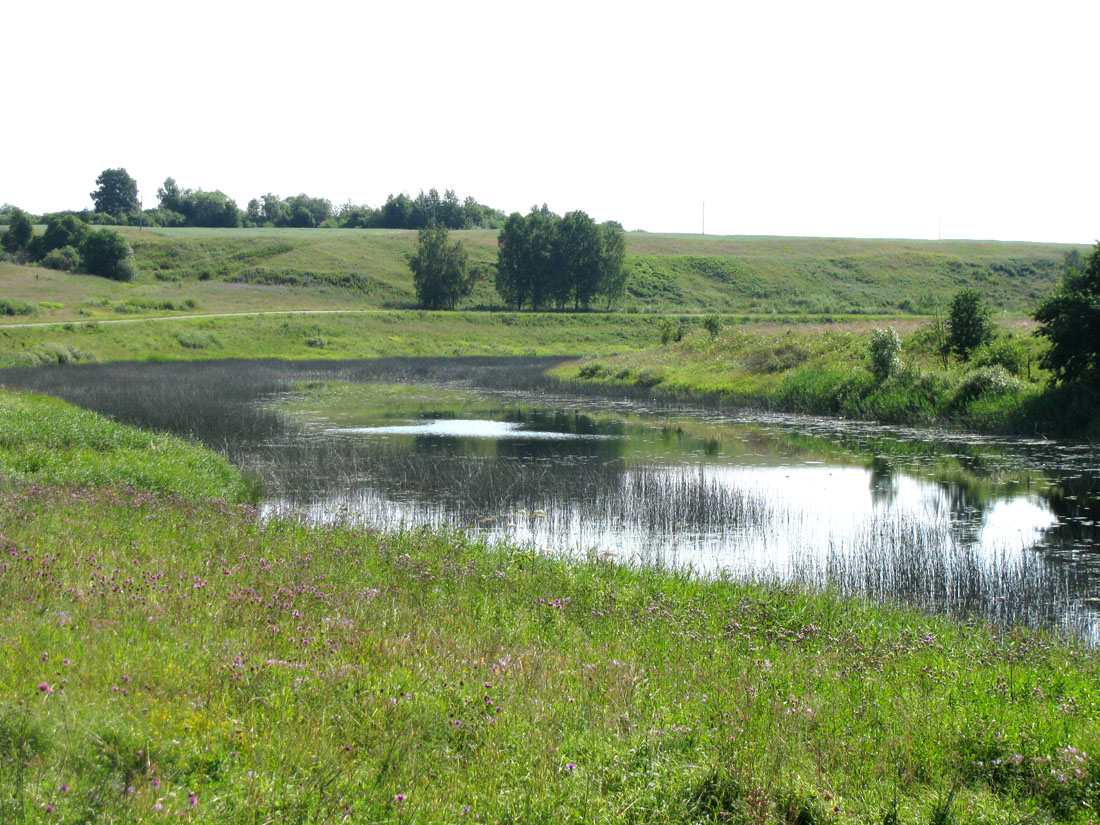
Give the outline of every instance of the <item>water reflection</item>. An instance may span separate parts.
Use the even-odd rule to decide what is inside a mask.
[[[1063,626],[1096,641],[1100,606],[1100,453],[1096,447],[737,410],[718,398],[690,404],[631,388],[563,386],[541,374],[554,362],[531,358],[390,359],[335,362],[244,361],[81,365],[58,369],[0,371],[4,385],[50,393],[132,424],[196,437],[268,482],[270,510],[299,506],[318,519],[345,518],[383,525],[435,524],[476,530],[490,540],[519,540],[552,552],[612,554],[622,559],[758,578],[790,580],[1001,621]],[[291,419],[275,402],[297,399]],[[368,428],[413,428],[370,433]]]
[[[836,454],[825,457],[806,439],[789,440],[753,426],[723,423],[721,437],[665,422],[602,418],[571,410],[486,405],[476,420],[433,406],[429,419],[378,424],[395,416],[375,408],[361,411],[370,426],[327,426],[323,418],[305,421],[312,431],[308,443],[277,445],[265,470],[272,491],[270,511],[294,509],[320,521],[339,519],[397,528],[420,526],[473,529],[490,541],[518,542],[553,554],[611,557],[623,562],[691,568],[696,573],[830,586],[879,600],[898,600],[957,614],[982,614],[998,622],[1071,626],[1091,636],[1098,622],[1090,601],[1093,575],[1079,564],[1068,577],[1057,559],[1037,552],[1064,525],[1049,501],[1020,482],[985,487],[977,481],[996,463],[979,451],[947,454],[972,482],[966,484],[928,472],[931,459],[896,450],[864,459]],[[294,476],[282,475],[287,449],[293,456]]]

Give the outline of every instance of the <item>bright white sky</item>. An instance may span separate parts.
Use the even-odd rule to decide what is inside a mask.
[[[88,207],[95,178],[103,168],[123,166],[136,178],[146,207],[156,205],[156,188],[170,175],[186,188],[222,189],[240,204],[269,191],[380,205],[389,193],[448,188],[509,212],[545,202],[559,214],[574,209],[649,231],[698,232],[705,200],[706,233],[937,238],[979,238],[1090,243],[1100,235],[1100,116],[1098,112],[1100,4],[1095,1],[903,2],[504,2],[89,2],[13,3],[3,12],[4,126],[0,143],[0,199],[33,212]]]

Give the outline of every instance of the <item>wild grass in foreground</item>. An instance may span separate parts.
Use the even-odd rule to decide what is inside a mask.
[[[568,563],[513,547],[491,549],[459,535],[391,534],[283,520],[261,522],[252,509],[136,493],[9,487],[0,496],[3,533],[0,699],[0,822],[577,822],[1088,822],[1100,803],[1096,750],[1100,745],[1097,655],[1026,632],[999,639],[984,628],[787,588],[767,588],[602,563]]]

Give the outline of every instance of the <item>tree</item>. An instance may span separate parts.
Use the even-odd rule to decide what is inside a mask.
[[[11,214],[7,230],[2,239],[2,244],[5,251],[12,253],[27,247],[30,242],[33,232],[33,225],[28,215],[20,209],[15,209]]]
[[[1056,379],[1063,382],[1090,381],[1094,384],[1100,379],[1100,241],[1087,258],[1067,259],[1062,282],[1058,291],[1039,305],[1033,316],[1040,326],[1036,333],[1048,339],[1050,346],[1042,358],[1042,364],[1054,374]]]
[[[526,217],[514,212],[508,219],[498,237],[498,257],[496,277],[496,288],[504,301],[520,310],[528,302],[536,312],[552,297],[555,272],[555,222],[561,220],[544,205],[540,208],[534,206]]]
[[[600,260],[598,293],[606,297],[608,311],[616,300],[620,299],[625,292],[626,272],[623,267],[625,256],[625,240],[623,228],[618,222],[608,221],[600,225],[602,250]]]
[[[572,299],[575,309],[587,307],[599,287],[600,263],[602,248],[602,240],[599,226],[583,211],[574,211],[567,214],[556,222],[553,235],[554,253],[554,281],[550,287],[556,304],[560,310]]]
[[[95,205],[95,211],[118,217],[138,212],[140,208],[138,200],[136,181],[122,168],[103,170],[96,180],[97,189],[89,194]]]
[[[88,225],[73,215],[54,216],[50,218],[44,234],[40,239],[41,243],[35,251],[36,257],[40,258],[53,250],[68,247],[80,248],[89,231]]]
[[[473,283],[467,275],[467,254],[461,242],[448,243],[448,231],[445,226],[433,221],[419,231],[417,253],[408,262],[413,274],[414,285],[420,302],[427,309],[454,308],[458,300],[469,295]]]
[[[131,281],[135,274],[132,249],[122,236],[110,229],[100,229],[89,232],[80,249],[86,272],[120,281]]]
[[[995,333],[995,328],[990,317],[990,311],[979,293],[972,289],[963,289],[954,296],[950,305],[947,323],[948,327],[948,346],[964,360],[968,359],[972,351],[982,344],[992,341]]]

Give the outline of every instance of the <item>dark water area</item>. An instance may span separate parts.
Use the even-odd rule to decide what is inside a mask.
[[[196,437],[264,481],[267,511],[323,521],[344,520],[391,530],[424,526],[470,530],[491,542],[508,542],[542,552],[690,569],[698,574],[795,583],[1015,626],[1047,627],[1094,643],[1100,639],[1100,455],[1094,446],[771,414],[651,396],[646,390],[564,386],[542,375],[557,359],[398,359],[348,362],[251,361],[93,365],[50,369],[0,371],[0,384],[46,392],[127,422]]]

